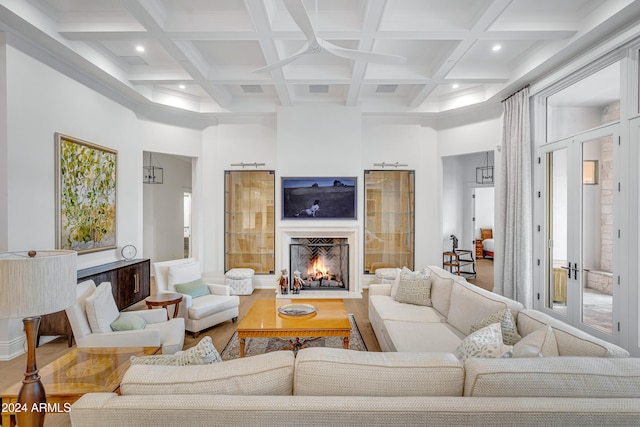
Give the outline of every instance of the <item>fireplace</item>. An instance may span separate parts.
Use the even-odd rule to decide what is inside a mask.
[[[349,290],[349,246],[348,239],[344,238],[320,237],[322,238],[292,238],[289,246],[290,254],[290,283],[293,284],[294,277],[297,273],[302,280],[302,290]]]

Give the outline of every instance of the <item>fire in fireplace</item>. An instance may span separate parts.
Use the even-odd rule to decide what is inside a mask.
[[[303,290],[349,290],[349,245],[346,238],[294,238],[290,245],[290,284],[296,275],[300,277]]]

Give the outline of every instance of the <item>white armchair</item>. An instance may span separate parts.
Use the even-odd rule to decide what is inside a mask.
[[[129,311],[125,313],[135,314],[146,321],[144,329],[117,331],[94,331],[87,316],[87,307],[86,300],[94,294],[97,288],[93,280],[88,280],[77,285],[77,299],[75,304],[66,310],[67,315],[78,347],[139,347],[143,346],[162,347],[163,354],[172,354],[183,349],[185,328],[183,319],[172,319],[167,321],[166,310],[149,310]],[[117,308],[113,300],[113,307],[116,313],[109,315],[118,317]],[[107,301],[103,306],[111,306],[111,301]],[[106,320],[107,325],[116,319]],[[113,313],[113,308],[109,311]]]
[[[184,318],[185,324],[185,329],[196,337],[203,330],[228,320],[236,321],[238,316],[238,309],[240,301],[238,295],[230,295],[230,287],[222,284],[206,283],[210,294],[194,297],[183,293],[183,299],[180,304],[178,316]],[[154,263],[156,293],[177,292],[174,285],[201,279],[200,264],[192,258],[174,260]]]

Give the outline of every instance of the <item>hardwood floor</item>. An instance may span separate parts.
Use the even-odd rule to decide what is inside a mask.
[[[368,316],[368,291],[364,290],[362,299],[344,299],[347,312],[353,314],[363,339],[369,351],[381,351],[372,329]],[[197,338],[193,338],[190,334],[186,334],[184,349],[191,347],[206,335],[211,336],[216,349],[222,351],[236,329],[237,324],[228,321],[203,331]],[[15,383],[22,380],[26,365],[26,354],[9,361],[0,362],[0,390],[4,390]],[[37,349],[37,366],[43,366],[60,357],[68,351],[66,339],[62,337],[43,345]],[[257,299],[275,298],[274,289],[256,289],[251,296],[240,296],[239,321],[245,316],[249,309]],[[69,414],[47,414],[45,421],[45,427],[67,427],[71,425]],[[131,308],[142,309],[146,307],[143,302]]]

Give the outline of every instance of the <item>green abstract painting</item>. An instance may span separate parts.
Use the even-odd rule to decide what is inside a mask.
[[[86,252],[116,248],[116,185],[117,151],[103,147],[60,134],[56,134],[57,182],[57,248]]]

